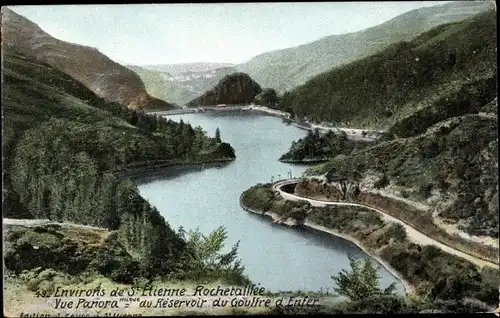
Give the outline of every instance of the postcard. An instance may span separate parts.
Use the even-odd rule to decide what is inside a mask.
[[[2,7],[2,114],[4,310],[5,317],[101,317],[187,315],[265,315],[382,313],[499,313],[499,225],[496,6],[492,1],[251,3],[198,3],[86,5],[25,5]]]

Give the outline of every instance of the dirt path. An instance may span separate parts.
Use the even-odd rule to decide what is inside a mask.
[[[25,226],[29,227],[40,226],[52,224],[63,226],[70,226],[74,227],[90,229],[99,230],[107,230],[107,229],[99,227],[92,226],[79,224],[68,222],[58,222],[47,219],[21,219],[3,218],[3,225],[14,225]]]
[[[278,191],[283,198],[287,200],[297,201],[301,200],[308,201],[313,206],[317,206],[319,207],[327,205],[348,206],[357,206],[369,209],[378,212],[386,222],[393,222],[401,224],[405,228],[408,238],[415,243],[422,245],[434,245],[446,252],[457,256],[467,260],[481,267],[485,266],[498,267],[498,264],[486,261],[460,251],[437,241],[420,232],[404,222],[394,217],[379,209],[356,203],[338,202],[324,201],[311,199],[299,196],[282,191],[281,187],[288,184],[292,184],[297,182],[297,180],[286,180],[277,182],[273,186],[273,190]]]

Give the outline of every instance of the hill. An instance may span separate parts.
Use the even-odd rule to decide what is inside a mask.
[[[247,73],[264,87],[275,88],[280,94],[302,84],[315,75],[375,53],[392,43],[400,41],[408,41],[423,32],[443,23],[456,22],[494,7],[490,1],[459,1],[431,7],[422,8],[405,13],[377,26],[357,32],[352,33],[328,36],[313,42],[295,47],[264,53],[253,58],[248,62],[233,66],[239,71]]]
[[[235,73],[226,76],[212,89],[201,96],[187,103],[187,106],[194,107],[207,105],[230,104],[228,105],[237,104],[247,104],[252,102],[256,96],[262,92],[262,88],[245,73]]]
[[[492,10],[459,22],[441,25],[421,35],[409,42],[398,42],[375,54],[316,76],[305,84],[284,95],[279,108],[316,121],[327,121],[339,126],[385,129],[394,124],[399,124],[398,133],[406,136],[424,131],[426,127],[452,116],[458,116],[470,112],[477,112],[480,106],[493,99],[496,94],[496,13]],[[421,121],[414,125],[414,115],[419,117]]]
[[[146,91],[144,84],[138,75],[131,70],[113,61],[94,48],[66,42],[54,38],[44,31],[36,24],[7,8],[2,8],[2,47],[26,56],[34,58],[63,72],[80,82],[99,96],[109,101],[123,104],[131,108],[144,109],[171,109],[172,105],[160,99],[151,97]]]

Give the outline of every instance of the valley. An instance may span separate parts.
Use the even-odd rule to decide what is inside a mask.
[[[490,312],[498,305],[499,265],[498,113],[497,90],[496,8],[490,1],[456,2],[418,7],[361,31],[327,36],[303,45],[262,53],[242,63],[200,62],[162,64],[158,56],[167,55],[164,61],[175,60],[177,46],[185,49],[177,60],[218,61],[209,52],[228,43],[215,41],[217,34],[235,34],[248,27],[241,21],[236,29],[214,6],[221,19],[181,32],[182,19],[160,19],[165,26],[156,25],[155,16],[172,14],[155,5],[123,10],[123,20],[136,15],[137,30],[122,33],[89,18],[87,27],[97,26],[129,44],[130,50],[113,51],[104,43],[98,47],[83,45],[98,35],[88,31],[73,34],[82,44],[63,41],[57,27],[53,36],[40,27],[51,25],[41,12],[33,21],[20,14],[24,6],[2,7],[2,81],[3,219],[6,304],[12,317],[28,312],[74,315],[66,300],[46,301],[56,290],[114,288],[160,290],[169,287],[194,291],[204,286],[233,289],[254,284],[266,290],[257,300],[225,298],[231,305],[218,308],[211,296],[206,306],[187,297],[171,300],[146,296],[156,307],[131,306],[139,313],[184,315],[215,314],[261,314]],[[129,307],[116,304],[116,311],[99,310],[98,302],[112,300],[81,300],[92,315],[126,314]],[[269,305],[268,300],[309,296],[313,306]],[[96,9],[94,17],[118,17],[118,6]],[[190,35],[204,31],[198,42],[187,49]],[[176,27],[176,41],[160,30]],[[225,32],[215,26],[222,21],[229,23]],[[81,27],[76,23],[68,28],[68,34]],[[246,44],[234,45],[234,55]],[[194,5],[184,10],[202,10]],[[284,23],[271,18],[269,23]]]

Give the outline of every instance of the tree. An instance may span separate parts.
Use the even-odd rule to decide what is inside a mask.
[[[217,143],[221,143],[220,129],[217,126],[215,133],[215,138],[217,142]]]
[[[275,90],[270,88],[265,88],[260,94],[255,97],[255,101],[257,104],[261,104],[265,106],[272,107],[276,106],[278,102],[278,98]]]
[[[367,259],[363,260],[356,260],[353,256],[349,256],[351,271],[344,269],[335,276],[330,277],[334,280],[338,287],[333,289],[339,294],[348,297],[350,300],[355,301],[361,300],[370,297],[384,295],[392,295],[395,290],[395,283],[393,283],[385,289],[383,291],[379,286],[379,277],[377,273],[377,270],[373,265],[371,261]]]
[[[198,153],[204,147],[206,139],[206,137],[205,139],[206,133],[201,126],[197,126],[194,130],[195,134],[195,141],[194,148]]]
[[[239,245],[239,241],[234,244],[229,252],[225,253],[223,252],[227,238],[227,233],[225,227],[221,226],[214,230],[207,236],[203,235],[197,227],[195,231],[191,230],[187,232],[180,226],[178,233],[182,239],[186,242],[186,252],[184,261],[183,270],[191,277],[202,278],[213,277],[217,277],[230,280],[233,282],[248,282],[247,278],[243,273],[245,268],[237,257]]]

